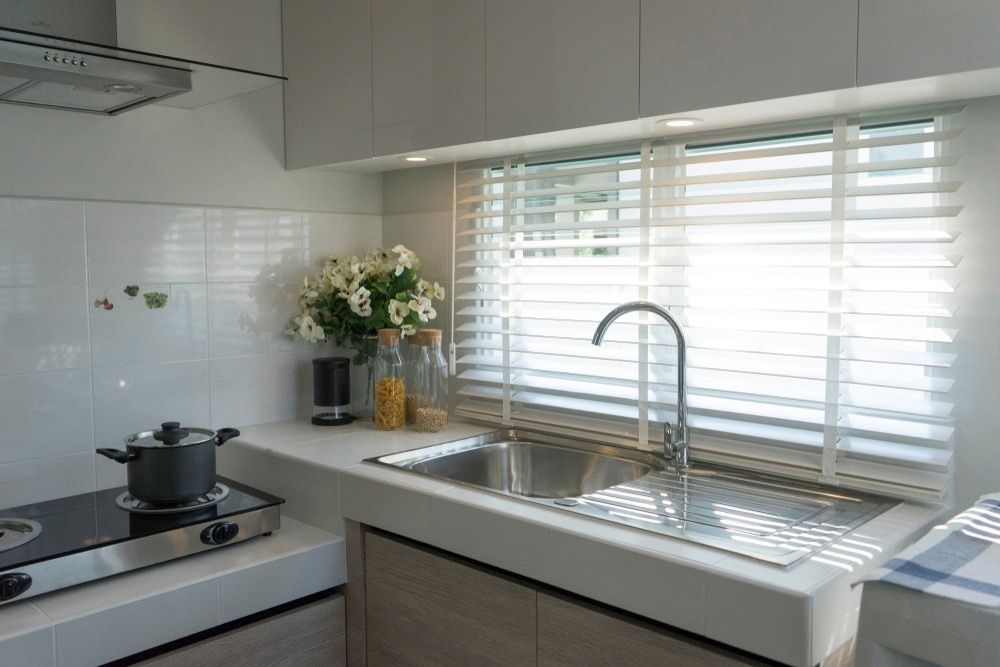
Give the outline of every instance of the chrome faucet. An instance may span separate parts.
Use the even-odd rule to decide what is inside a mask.
[[[672,425],[668,422],[664,422],[664,458],[673,461],[678,470],[683,470],[689,467],[688,450],[689,435],[687,421],[685,368],[686,364],[686,345],[684,333],[679,323],[669,311],[655,303],[644,301],[631,301],[618,306],[611,310],[598,325],[592,339],[592,344],[600,346],[607,329],[618,317],[630,312],[643,311],[655,313],[664,319],[674,332],[677,343],[677,363],[678,369],[677,392],[677,416],[676,425]]]

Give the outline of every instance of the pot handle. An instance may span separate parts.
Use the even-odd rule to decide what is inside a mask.
[[[217,431],[214,439],[216,446],[220,446],[227,441],[240,435],[240,430],[233,428],[222,428]]]
[[[136,458],[136,454],[131,452],[108,448],[97,448],[97,453],[102,455],[119,463],[126,463]]]

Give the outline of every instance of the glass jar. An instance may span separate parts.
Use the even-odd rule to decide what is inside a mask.
[[[407,339],[407,346],[404,361],[405,385],[407,389],[405,397],[405,421],[408,426],[415,423],[416,409],[418,405],[418,396],[415,392],[417,384],[417,377],[424,353],[424,349],[422,340],[424,330],[421,329]]]
[[[378,350],[376,354],[374,371],[375,385],[375,399],[374,422],[375,428],[382,430],[392,430],[402,428],[404,423],[405,385],[403,364],[399,351],[400,331],[396,329],[379,329],[378,334]]]
[[[420,397],[415,408],[415,430],[422,432],[439,432],[448,425],[448,385],[449,373],[448,364],[441,351],[442,333],[440,329],[423,329],[423,349],[416,377],[415,396]]]

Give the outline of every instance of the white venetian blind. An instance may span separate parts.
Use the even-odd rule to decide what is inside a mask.
[[[847,117],[793,133],[711,138],[711,142],[646,142],[617,149],[461,166],[457,175],[454,312],[459,414],[497,422],[600,437],[652,449],[660,445],[662,421],[676,418],[676,347],[666,324],[642,313],[615,322],[600,348],[589,343],[597,322],[615,305],[634,299],[654,300],[678,316],[688,334],[688,401],[693,456],[914,497],[939,498],[946,492],[951,464],[951,316],[952,271],[959,259],[950,252],[961,207],[953,199],[960,185],[947,177],[957,158],[950,148],[959,131],[949,127],[952,115],[858,122]]]

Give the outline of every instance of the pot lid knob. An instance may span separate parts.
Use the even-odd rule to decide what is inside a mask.
[[[167,445],[172,445],[178,443],[189,435],[189,431],[180,427],[180,422],[170,421],[172,422],[162,422],[160,430],[154,432],[153,437],[155,440],[160,441]]]

